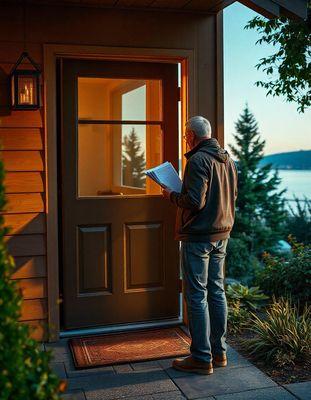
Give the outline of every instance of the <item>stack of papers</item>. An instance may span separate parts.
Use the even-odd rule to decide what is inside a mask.
[[[163,188],[168,188],[174,191],[179,193],[181,192],[182,182],[179,177],[177,172],[171,163],[166,161],[162,164],[158,166],[145,171],[145,174],[153,180]]]

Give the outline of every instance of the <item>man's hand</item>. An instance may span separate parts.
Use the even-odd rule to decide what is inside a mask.
[[[171,188],[166,187],[162,189],[162,193],[164,198],[168,200],[170,200],[170,195],[173,190],[169,189]]]

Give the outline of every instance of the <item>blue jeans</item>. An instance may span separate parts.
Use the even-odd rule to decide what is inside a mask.
[[[227,331],[227,322],[228,310],[224,286],[224,264],[228,239],[212,242],[181,242],[182,271],[185,287],[185,294],[188,312],[189,328],[192,340],[190,349],[193,357],[202,361],[211,362],[213,354],[221,355],[227,351],[226,337]]]

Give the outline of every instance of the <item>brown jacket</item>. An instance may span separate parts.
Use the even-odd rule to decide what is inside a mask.
[[[230,157],[227,151],[220,147],[218,141],[214,138],[210,138],[202,141],[185,155],[187,159],[181,193],[172,192],[170,198],[173,203],[178,206],[176,220],[176,232],[175,239],[182,241],[215,241],[228,238],[233,227],[235,212],[235,202],[237,195],[237,170],[234,162]]]

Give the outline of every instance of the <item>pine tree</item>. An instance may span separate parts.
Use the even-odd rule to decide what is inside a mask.
[[[141,143],[133,127],[130,134],[125,136],[122,144],[123,146],[123,155],[122,159],[123,175],[123,185],[141,188],[145,188],[146,184],[146,180],[144,172],[145,168],[145,153],[141,149]]]
[[[272,172],[272,165],[268,164],[264,166],[260,166],[259,164],[263,157],[263,152],[265,145],[265,141],[261,139],[258,130],[258,125],[247,104],[235,125],[236,129],[236,133],[234,136],[237,146],[230,145],[231,151],[237,160],[238,178],[238,191],[236,219],[232,233],[232,236],[240,239],[247,243],[250,253],[256,256],[260,255],[262,252],[271,250],[282,236],[286,214],[283,196],[284,191],[278,191],[278,187],[281,180],[278,175],[278,171]]]
[[[60,382],[58,377],[53,373],[49,364],[52,356],[50,352],[45,352],[40,349],[40,344],[34,339],[30,338],[30,330],[29,326],[18,321],[21,315],[22,294],[18,288],[16,282],[12,279],[12,275],[15,269],[14,259],[8,254],[4,236],[9,232],[9,228],[4,227],[4,222],[3,215],[0,213],[0,400],[47,400],[45,399],[55,400],[60,398],[59,393],[61,387],[64,386],[64,382]],[[2,161],[0,159],[0,211],[4,209],[6,202],[3,183],[4,177],[4,169]]]

